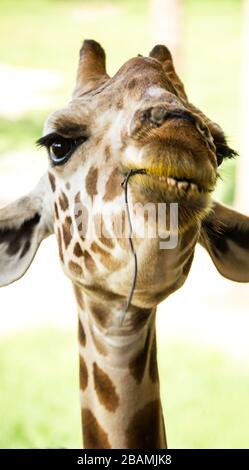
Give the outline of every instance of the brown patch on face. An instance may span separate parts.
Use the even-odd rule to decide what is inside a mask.
[[[66,250],[69,245],[72,239],[72,218],[69,216],[67,216],[63,225],[62,226],[62,230],[63,238]]]
[[[103,327],[107,327],[109,323],[110,312],[103,306],[99,304],[91,303],[90,306],[91,313],[95,320]]]
[[[48,173],[48,176],[50,183],[52,191],[55,192],[56,188],[56,181],[54,175],[50,173]]]
[[[108,434],[106,433],[93,414],[89,408],[83,408],[82,411],[83,436],[84,442],[84,449],[110,449],[111,447],[108,437]]]
[[[81,346],[84,347],[86,346],[86,336],[84,328],[82,323],[80,319],[78,321],[78,339]]]
[[[94,224],[96,236],[98,237],[99,241],[100,241],[105,245],[110,248],[114,248],[115,245],[114,244],[113,240],[110,235],[106,228],[103,217],[101,214],[95,214],[94,217]]]
[[[77,223],[77,228],[81,239],[84,240],[87,232],[88,224],[88,211],[86,207],[82,204],[80,196],[80,192],[78,192],[75,197],[75,215]]]
[[[156,449],[162,447],[162,443],[160,437],[160,426],[162,417],[161,416],[161,405],[159,400],[154,400],[149,403],[142,408],[134,414],[127,429],[125,433],[126,437],[127,448],[132,449]]]
[[[120,173],[116,167],[112,172],[108,179],[106,184],[105,189],[104,201],[110,201],[122,194],[123,190],[121,185],[122,181],[122,178]]]
[[[77,241],[74,247],[74,252],[73,250],[74,255],[78,257],[82,257],[83,256],[83,252],[79,243]]]
[[[59,252],[59,256],[62,262],[63,263],[64,263],[64,259],[62,245],[62,240],[60,228],[58,228],[57,234],[58,246]]]
[[[98,396],[100,402],[107,410],[111,412],[115,412],[119,404],[119,398],[116,392],[116,389],[112,381],[108,375],[94,362],[93,366],[93,370],[94,386]]]
[[[90,272],[95,272],[96,270],[96,266],[95,262],[90,254],[86,249],[83,253],[86,269]]]
[[[92,166],[89,170],[89,171],[86,177],[86,188],[88,195],[92,197],[96,195],[97,193],[97,186],[98,174],[98,170],[96,167]]]
[[[134,78],[130,80],[127,85],[127,88],[130,90],[134,89],[137,85],[137,80]]]
[[[54,205],[54,209],[55,217],[58,221],[59,219],[59,215],[57,203],[55,201]]]
[[[106,145],[104,150],[105,156],[105,162],[106,162],[110,159],[111,155],[111,149],[110,145]]]
[[[148,355],[149,349],[149,341],[150,333],[148,333],[146,341],[144,346],[136,355],[131,361],[129,365],[130,371],[135,380],[138,384],[141,383],[143,378],[147,362]]]
[[[156,335],[155,333],[151,349],[150,356],[149,369],[149,373],[151,380],[153,383],[157,383],[159,380],[158,368],[157,359],[157,350],[156,339]]]
[[[84,308],[84,304],[83,295],[81,289],[77,286],[79,285],[73,284],[73,288],[75,295],[77,303],[81,310],[85,309]]]
[[[128,231],[127,232],[128,225],[127,216],[125,211],[120,211],[119,213],[112,216],[112,228],[115,236],[119,244],[123,249],[127,249],[129,242],[128,237],[127,239]]]
[[[69,205],[68,199],[64,192],[61,192],[61,194],[59,198],[59,203],[62,210],[65,211],[68,209]]]
[[[80,389],[84,391],[87,387],[88,383],[88,374],[87,367],[85,361],[81,355],[80,356]]]
[[[75,274],[79,276],[83,274],[83,272],[82,267],[78,264],[72,261],[71,260],[68,264],[69,269]]]
[[[71,189],[71,185],[70,182],[67,182],[66,185],[65,185],[67,190],[70,190]]]
[[[104,250],[99,246],[98,246],[96,242],[94,242],[91,244],[91,248],[93,252],[98,254],[101,262],[106,268],[111,270],[116,269],[118,269],[122,264],[120,261],[115,258],[112,257],[112,255]]]
[[[110,234],[108,234],[107,230],[102,224],[102,229],[103,231],[102,235],[99,239],[103,244],[110,248],[114,248],[115,245],[112,238],[111,239]]]

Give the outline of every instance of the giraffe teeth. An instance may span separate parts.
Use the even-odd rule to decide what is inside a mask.
[[[172,190],[170,191],[176,190],[190,194],[193,193],[200,193],[203,191],[197,184],[188,182],[189,181],[180,181],[172,177],[170,177],[159,175],[147,173],[147,175],[152,177],[158,180],[158,181],[166,183],[168,190]]]
[[[196,184],[192,183],[191,182],[190,187],[191,191],[196,192],[200,191],[199,190],[198,186]]]
[[[173,187],[177,185],[177,183],[175,179],[170,177],[169,178],[168,176],[167,181],[170,186],[174,186]]]
[[[184,191],[188,190],[188,189],[190,186],[191,185],[187,182],[178,182],[177,185],[180,190],[184,190]]]

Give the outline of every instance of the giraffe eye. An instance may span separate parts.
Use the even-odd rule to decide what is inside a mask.
[[[88,137],[86,136],[74,139],[72,138],[67,138],[60,135],[56,133],[51,133],[41,138],[37,141],[37,145],[46,147],[48,151],[50,158],[54,166],[64,164],[71,156],[78,146],[82,143],[86,141]]]
[[[50,157],[54,165],[58,165],[62,164],[69,159],[79,143],[78,141],[64,138],[65,137],[57,136],[49,146],[48,148]]]

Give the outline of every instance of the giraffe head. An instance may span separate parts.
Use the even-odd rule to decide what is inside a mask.
[[[139,306],[154,306],[183,283],[190,267],[196,242],[201,242],[210,254],[213,261],[221,274],[236,281],[249,281],[249,258],[248,251],[249,219],[212,201],[211,196],[216,184],[219,166],[224,158],[233,156],[235,152],[228,147],[223,131],[188,101],[184,88],[175,71],[170,53],[165,46],[155,46],[148,57],[137,56],[125,63],[113,78],[109,78],[106,72],[104,51],[98,43],[90,40],[84,42],[81,50],[76,84],[71,102],[63,109],[52,114],[47,121],[44,136],[37,142],[48,149],[49,169],[33,192],[0,211],[0,285],[6,285],[21,277],[28,268],[42,239],[54,232],[57,236],[60,257],[66,272],[74,282],[89,290],[99,288],[118,297],[126,297],[131,277],[131,260],[128,240],[116,234],[114,226],[124,219],[124,192],[121,183],[129,171],[133,171],[128,184],[130,205],[139,207],[136,217],[132,213],[133,223],[145,217],[142,205],[174,203],[178,205],[178,226],[180,237],[177,245],[170,250],[161,250],[158,243],[159,237],[143,238],[134,230],[134,242],[137,249],[139,266],[138,289],[144,293],[134,299]]]

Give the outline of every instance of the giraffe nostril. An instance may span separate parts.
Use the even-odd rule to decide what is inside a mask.
[[[150,108],[143,112],[140,118],[141,122],[149,122],[151,126],[153,126],[157,127],[163,124],[163,123],[167,117],[167,110],[161,106],[155,106],[157,107]]]
[[[163,123],[167,116],[167,111],[165,108],[161,107],[156,107],[151,109],[151,115],[150,120],[154,123],[158,125],[160,125]]]
[[[162,106],[156,106],[151,108],[150,108],[143,112],[140,116],[140,121],[143,123],[148,123],[152,127],[159,127],[167,120],[183,120],[188,121],[194,124],[195,122],[195,118],[192,113],[185,109],[176,109],[172,110],[166,108]]]

